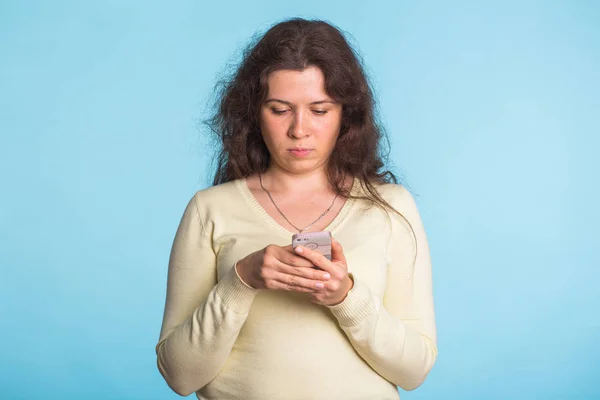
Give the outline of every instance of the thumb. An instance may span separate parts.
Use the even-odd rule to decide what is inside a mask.
[[[339,242],[332,238],[332,244],[331,242],[332,251],[331,256],[332,254],[332,261],[341,261],[345,263],[346,261],[343,251],[343,249]]]

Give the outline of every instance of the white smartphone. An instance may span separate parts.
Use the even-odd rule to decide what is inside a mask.
[[[322,254],[331,261],[331,233],[328,231],[320,231],[318,232],[310,232],[294,234],[292,237],[292,247],[295,248],[298,246],[302,246],[312,250],[314,250]]]

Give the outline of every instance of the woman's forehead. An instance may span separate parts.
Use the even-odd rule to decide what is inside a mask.
[[[286,102],[304,102],[311,103],[329,101],[333,101],[325,90],[325,80],[322,71],[317,67],[310,67],[301,71],[295,70],[279,70],[272,72],[269,76],[267,81],[268,87],[267,99],[277,99]]]

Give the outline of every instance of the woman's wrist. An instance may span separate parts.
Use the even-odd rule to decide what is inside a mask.
[[[334,306],[338,305],[342,303],[346,300],[347,297],[349,292],[351,291],[354,286],[354,279],[352,274],[348,273],[344,279],[343,281],[343,285],[345,289],[343,293],[344,293],[343,297],[340,300],[333,304],[328,306]]]
[[[243,259],[236,261],[234,266],[233,267],[238,278],[244,285],[252,289],[256,289],[251,285],[250,284],[248,278],[246,275],[245,270],[243,266]]]
[[[250,280],[247,273],[247,269],[244,262],[245,259],[242,259],[235,262],[234,268],[237,276],[240,281],[246,286],[253,289],[257,289],[255,287],[251,285]]]

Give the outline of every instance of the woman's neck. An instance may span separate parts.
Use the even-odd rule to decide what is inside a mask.
[[[263,183],[271,192],[305,194],[313,193],[317,191],[321,192],[326,191],[334,191],[329,183],[324,168],[307,173],[301,174],[296,174],[274,167],[270,167],[262,176]]]

